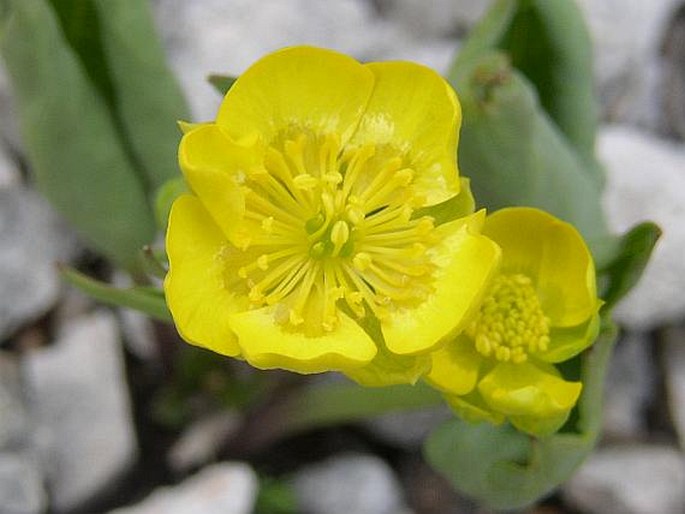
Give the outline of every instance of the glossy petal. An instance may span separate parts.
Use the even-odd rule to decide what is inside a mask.
[[[265,307],[233,314],[230,317],[231,326],[237,335],[243,355],[248,362],[255,367],[263,369],[281,368],[301,373],[315,373],[333,370],[343,371],[350,368],[359,367],[369,363],[377,353],[376,345],[361,327],[343,313],[339,313],[339,324],[336,330],[317,337],[307,337],[301,333],[285,329],[274,321],[274,307]]]
[[[500,248],[489,239],[478,234],[477,228],[484,214],[482,211],[467,218],[447,223],[437,227],[436,231],[444,236],[441,242],[429,250],[433,263],[438,267],[434,273],[434,291],[426,300],[414,308],[393,310],[389,316],[381,321],[381,327],[388,348],[391,352],[399,354],[414,354],[430,350],[451,337],[457,335],[469,318],[478,308],[487,284],[496,270],[500,257]]]
[[[535,436],[542,437],[553,434],[559,430],[566,422],[570,414],[570,409],[553,416],[547,417],[525,416],[513,416],[509,418],[510,423],[521,431]]]
[[[550,332],[550,343],[547,351],[537,353],[535,357],[546,362],[557,363],[565,361],[573,357],[590,346],[596,339],[599,333],[601,320],[598,312],[594,314],[589,320],[575,327],[559,328],[553,328]]]
[[[483,359],[481,355],[476,352],[470,339],[460,336],[453,342],[447,344],[438,350],[431,353],[431,369],[424,379],[432,386],[446,393],[462,396],[469,393],[475,388]]]
[[[241,353],[229,323],[229,313],[246,308],[245,302],[228,291],[224,285],[225,264],[221,254],[228,242],[199,200],[192,195],[183,195],[174,202],[170,216],[166,242],[170,266],[164,285],[167,303],[180,334],[189,343],[207,348],[225,355],[236,356]]]
[[[333,51],[309,47],[291,47],[269,54],[255,63],[239,77],[228,92],[218,112],[217,123],[232,137],[239,139],[254,133],[260,133],[266,142],[272,141],[284,130],[291,128],[309,129],[318,133],[338,133],[343,144],[348,140],[357,126],[373,89],[374,77],[372,72],[350,57]]]
[[[565,327],[578,325],[591,317],[596,311],[596,290],[594,264],[588,249],[580,235],[574,227],[538,209],[517,207],[502,209],[488,216],[483,229],[483,234],[491,238],[501,246],[503,251],[502,272],[518,272],[526,274],[534,281],[544,312],[550,319],[553,326]]]
[[[238,247],[243,247],[249,240],[249,230],[242,221],[245,210],[245,201],[240,181],[250,168],[256,164],[259,154],[254,141],[238,144],[228,138],[216,124],[202,124],[184,135],[179,148],[179,163],[187,182],[229,240]]]
[[[374,90],[359,127],[352,140],[352,144],[362,144],[371,141],[382,147],[386,145],[405,153],[408,165],[416,172],[414,186],[425,198],[425,205],[433,205],[448,199],[459,192],[458,172],[455,159],[461,118],[461,109],[455,93],[449,84],[435,71],[417,64],[406,62],[367,63],[366,68],[373,72],[376,81]]]
[[[369,364],[362,367],[345,371],[345,375],[361,385],[368,387],[382,387],[400,384],[414,384],[430,369],[431,361],[429,355],[415,355],[402,356],[392,354],[381,346],[376,356]]]
[[[486,403],[493,409],[506,415],[513,416],[533,416],[542,418],[556,416],[569,410],[574,406],[580,394],[582,387],[581,382],[569,382],[560,377],[551,365],[543,369],[528,362],[519,364],[502,363],[497,365],[479,382],[478,389]]]

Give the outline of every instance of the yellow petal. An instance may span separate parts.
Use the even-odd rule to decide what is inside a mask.
[[[182,195],[174,202],[171,211],[166,239],[166,245],[170,267],[164,283],[167,303],[180,335],[189,343],[207,348],[224,355],[237,356],[241,352],[229,324],[229,313],[245,309],[245,301],[225,289],[224,282],[225,263],[222,258],[222,252],[228,242],[198,199],[191,195]]]
[[[366,64],[367,69],[373,72],[376,80],[374,90],[359,127],[351,143],[360,145],[371,141],[380,146],[387,145],[405,154],[409,168],[413,168],[416,174],[413,186],[425,199],[424,205],[437,204],[457,194],[460,188],[456,159],[458,135],[461,122],[461,109],[454,90],[439,74],[429,68],[410,62],[382,62]]]
[[[460,177],[460,189],[458,194],[447,200],[438,204],[418,209],[414,212],[413,217],[417,219],[423,216],[428,216],[432,217],[437,225],[456,220],[470,215],[474,213],[476,203],[470,185],[470,180],[466,177]]]
[[[243,356],[253,366],[262,369],[280,368],[301,373],[317,373],[327,371],[343,371],[347,369],[362,366],[370,362],[376,354],[377,350],[375,343],[358,324],[343,313],[339,313],[339,324],[335,330],[319,336],[310,337],[283,327],[274,321],[274,307],[263,308],[236,313],[230,316],[231,326],[237,335]]]
[[[577,325],[587,320],[595,313],[597,302],[594,264],[588,248],[577,230],[573,226],[538,209],[522,207],[501,209],[487,217],[482,233],[491,238],[503,248],[502,271],[524,273],[533,280],[545,315],[549,317],[553,326],[567,327]]]
[[[179,146],[179,162],[187,182],[225,235],[235,246],[244,247],[249,237],[249,230],[242,221],[245,210],[245,201],[241,183],[250,168],[256,163],[260,156],[256,143],[252,141],[239,144],[226,137],[217,124],[203,124],[184,135]]]
[[[598,312],[587,321],[577,326],[573,327],[557,328],[553,327],[550,332],[550,341],[547,351],[535,353],[535,357],[546,362],[555,363],[563,362],[573,357],[591,345],[596,339],[599,333],[601,320]]]
[[[414,384],[430,369],[430,355],[404,356],[392,354],[386,349],[381,346],[376,356],[370,363],[360,368],[345,370],[345,375],[356,382],[366,387],[381,387],[402,384]]]
[[[539,437],[544,437],[555,433],[565,424],[570,414],[570,409],[550,417],[520,416],[511,416],[508,421],[520,431]]]
[[[530,363],[526,362],[520,364],[502,363],[498,364],[479,382],[478,389],[486,403],[493,409],[506,415],[515,416],[532,416],[545,418],[559,415],[570,410],[575,404],[580,394],[582,387],[581,382],[573,382],[565,381],[552,366],[542,368]]]
[[[433,293],[415,308],[405,308],[392,311],[381,322],[382,331],[389,351],[399,354],[415,354],[428,351],[450,338],[456,336],[479,306],[487,285],[495,272],[500,258],[500,248],[489,239],[477,233],[477,227],[484,214],[481,210],[470,217],[443,224],[436,228],[437,233],[444,236],[439,244],[429,250],[431,260],[437,267],[434,273]]]
[[[424,378],[430,385],[446,393],[457,395],[464,395],[470,393],[476,385],[482,361],[482,357],[476,352],[471,341],[467,337],[459,336],[453,341],[449,342],[439,349],[431,353],[431,370]]]
[[[344,145],[354,131],[370,97],[374,81],[373,73],[352,58],[333,51],[304,46],[287,48],[270,54],[262,58],[245,71],[230,88],[219,110],[217,122],[231,137],[241,138],[254,132],[261,134],[267,142],[273,141],[281,130],[289,128],[307,128],[317,133],[337,133]]]

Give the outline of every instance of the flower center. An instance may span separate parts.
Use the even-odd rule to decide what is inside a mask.
[[[421,204],[421,199],[412,188],[415,171],[403,165],[401,154],[389,148],[370,145],[344,149],[334,133],[322,136],[303,131],[283,138],[267,149],[263,165],[248,171],[243,184],[246,206],[245,218],[251,223],[252,240],[233,261],[246,263],[238,268],[238,277],[243,280],[251,303],[255,308],[267,305],[277,305],[277,321],[313,334],[333,330],[338,323],[339,307],[360,318],[370,313],[381,319],[393,308],[422,301],[432,290],[431,277],[434,267],[425,251],[437,241],[431,217],[411,218],[415,207]]]
[[[549,342],[549,319],[545,317],[530,278],[522,274],[510,274],[496,277],[487,296],[483,302],[479,312],[466,330],[466,334],[475,341],[476,350],[484,356],[494,358],[500,361],[508,361],[519,363],[526,361],[529,354],[547,350]]]

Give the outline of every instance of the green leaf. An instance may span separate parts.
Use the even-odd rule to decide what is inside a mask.
[[[68,282],[95,299],[104,303],[111,305],[130,308],[144,313],[160,321],[171,322],[172,318],[167,308],[163,291],[150,287],[135,287],[124,289],[113,287],[107,284],[93,279],[71,268],[65,267],[60,270],[63,278]]]
[[[4,0],[0,33],[0,49],[16,96],[19,120],[26,152],[39,188],[52,203],[77,229],[93,247],[124,267],[131,269],[137,268],[138,249],[154,237],[155,226],[152,212],[147,202],[145,189],[120,140],[118,130],[104,99],[84,69],[83,64],[65,39],[55,14],[45,0]]]
[[[115,116],[121,125],[123,141],[129,148],[136,164],[140,168],[149,196],[168,180],[178,176],[177,149],[180,138],[176,125],[177,120],[189,118],[189,111],[179,85],[167,64],[164,52],[153,22],[148,2],[139,0],[91,0],[99,21],[99,35],[109,74],[115,93]]]
[[[429,436],[424,448],[427,460],[459,490],[484,504],[497,509],[512,509],[524,507],[543,497],[568,478],[594,448],[601,424],[601,403],[605,372],[616,336],[616,329],[612,324],[606,323],[599,339],[591,349],[579,357],[584,388],[574,415],[573,431],[566,431],[542,438],[533,438],[517,431],[509,425],[472,424],[459,420],[452,420],[439,427]]]
[[[397,411],[429,407],[442,404],[442,397],[437,391],[421,383],[414,385],[397,385],[379,388],[364,388],[352,383],[343,382],[330,384],[310,386],[297,391],[297,394],[287,400],[282,406],[284,418],[278,428],[282,433],[286,433],[332,425],[343,422],[362,420],[372,416]]]
[[[463,173],[472,179],[471,185],[477,201],[492,211],[507,206],[523,205],[541,208],[575,225],[593,248],[594,243],[608,237],[601,206],[599,187],[584,170],[585,164],[538,103],[535,91],[524,77],[511,67],[506,57],[502,53],[490,52],[470,61],[469,67],[462,67],[461,77],[455,87],[460,92],[463,114],[463,122],[459,152],[459,165]]]
[[[238,78],[234,77],[216,74],[211,74],[213,75],[209,75],[208,80],[210,83],[220,94],[225,95],[233,85]]]
[[[57,17],[66,41],[81,62],[84,70],[110,107],[114,107],[116,94],[110,73],[107,66],[105,53],[103,47],[100,29],[100,23],[93,0],[48,0]]]
[[[661,234],[659,227],[652,222],[644,222],[634,227],[617,240],[614,257],[608,264],[599,270],[600,286],[601,286],[600,295],[605,302],[605,308],[610,309],[636,285],[640,278],[656,244]]]
[[[594,161],[594,149],[597,124],[597,104],[593,90],[592,46],[589,33],[580,10],[573,0],[556,0],[552,2],[545,0],[519,0],[519,7],[500,46],[511,56],[513,66],[520,70],[535,86],[542,106],[583,158],[590,162]],[[599,172],[596,168],[589,166],[588,171]]]
[[[454,84],[462,78],[464,68],[471,68],[473,60],[479,59],[484,55],[499,47],[507,32],[518,7],[518,0],[495,0],[491,5],[487,12],[471,30],[467,38],[463,43],[447,75],[448,80]]]
[[[603,182],[603,170],[595,160],[594,147],[597,124],[597,104],[593,91],[593,74],[591,41],[582,13],[573,0],[500,0],[495,2],[484,18],[473,30],[448,75],[453,82],[459,81],[470,62],[495,49],[503,51],[508,57],[513,67],[524,74],[535,88],[541,105],[585,163],[581,169],[600,187]]]

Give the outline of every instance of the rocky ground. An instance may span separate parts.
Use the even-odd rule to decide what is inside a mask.
[[[183,513],[229,514],[277,512],[399,514],[487,513],[455,493],[420,459],[420,442],[429,429],[449,415],[443,410],[388,416],[359,425],[319,431],[284,440],[249,455],[226,445],[244,421],[237,409],[218,408],[191,393],[221,388],[221,365],[180,343],[169,329],[133,313],[99,307],[59,281],[54,263],[68,262],[102,275],[108,272],[31,187],[4,74],[0,73],[0,348],[0,514],[115,512],[119,514]],[[685,511],[685,224],[685,4],[680,0],[580,0],[596,44],[596,86],[603,110],[598,152],[608,171],[604,205],[611,227],[619,232],[642,220],[655,220],[665,232],[641,283],[616,311],[623,330],[607,381],[604,435],[598,450],[560,491],[530,512],[675,514]],[[211,119],[220,99],[204,79],[211,72],[237,74],[264,53],[285,45],[306,43],[335,48],[363,60],[397,58],[420,61],[444,72],[458,47],[460,39],[484,10],[486,2],[474,0],[336,0],[323,3],[305,0],[155,0],[152,5],[171,62],[186,92],[197,120]],[[181,351],[189,365],[211,370],[200,385],[172,366]],[[180,417],[174,394],[191,403]],[[185,380],[180,388],[167,390],[173,377]]]

